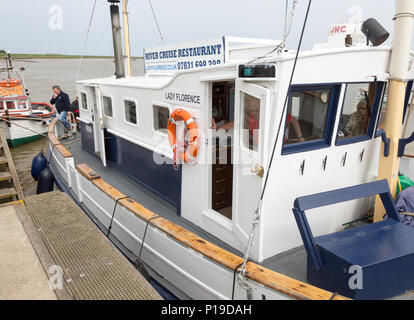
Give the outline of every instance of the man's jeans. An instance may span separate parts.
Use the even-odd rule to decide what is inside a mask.
[[[64,126],[66,130],[70,131],[71,129],[70,124],[67,120],[67,111],[61,111],[63,112],[59,113],[59,117],[58,119]]]

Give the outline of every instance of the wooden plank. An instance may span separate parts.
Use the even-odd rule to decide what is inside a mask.
[[[58,150],[61,155],[66,158],[71,157],[72,157],[72,155],[60,142],[56,136],[54,130],[57,120],[58,119],[54,119],[48,128],[48,136],[50,143],[52,143],[54,145],[54,149]]]
[[[6,188],[0,189],[0,199],[3,199],[11,197],[18,195],[16,189],[12,187],[13,188]]]
[[[24,200],[24,196],[19,180],[14,164],[9,148],[7,142],[6,137],[2,128],[0,128],[0,141],[3,147],[4,156],[7,160],[5,161],[7,162],[9,171],[12,176],[13,184],[14,184],[15,192],[17,192],[18,198],[18,199],[23,200]]]
[[[98,174],[94,171],[86,164],[80,164],[76,165],[76,168],[79,173],[87,179],[90,180],[99,179],[101,178],[99,174]]]
[[[0,164],[7,164],[8,162],[6,157],[4,156],[0,156]],[[0,133],[1,135],[1,131]]]
[[[0,181],[11,180],[12,178],[12,174],[11,176],[10,172],[6,171],[4,172],[0,172]]]
[[[346,300],[348,299],[339,295],[334,296],[331,292],[321,289],[289,277],[248,261],[246,268],[247,272],[246,276],[251,279],[266,286],[297,299],[307,299],[326,300],[332,298],[335,300]],[[160,217],[149,222],[154,226],[163,231],[170,236],[181,243],[202,254],[212,260],[232,270],[233,270],[243,262],[242,258],[207,241],[201,238],[195,234],[161,217]],[[119,201],[119,203],[127,208],[141,218],[147,221],[157,215],[132,199],[128,198]]]
[[[56,124],[57,118],[51,122],[48,128],[48,133],[49,141],[54,145],[60,145],[60,141],[57,138],[54,132],[55,122]]]
[[[100,178],[96,179],[92,179],[92,183],[96,186],[102,191],[113,199],[115,200],[123,198],[126,198],[126,195],[122,193]]]
[[[55,149],[58,150],[61,155],[66,158],[71,157],[72,157],[72,155],[63,145],[59,144],[57,145],[55,145]]]

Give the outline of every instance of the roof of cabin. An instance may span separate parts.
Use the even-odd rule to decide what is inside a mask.
[[[229,59],[227,63],[217,66],[212,67],[186,70],[181,70],[171,74],[138,76],[116,79],[115,76],[77,81],[78,84],[89,85],[109,85],[133,87],[147,89],[158,89],[167,86],[177,75],[181,74],[223,69],[224,68],[235,67],[239,64],[247,63],[253,59],[257,58],[257,63],[274,63],[292,60],[295,58],[296,50],[288,50],[280,54],[274,52],[268,55],[264,58],[257,55],[257,48],[266,48],[266,53],[268,53],[269,47],[262,44],[257,44],[257,46],[252,45],[239,47],[234,48],[236,51],[240,49],[246,52],[252,51],[252,55],[245,54],[241,55],[237,55],[237,59]],[[326,55],[347,54],[356,54],[366,52],[387,52],[391,51],[391,46],[381,46],[375,47],[362,45],[352,46],[353,47],[320,48],[304,51],[299,54],[299,59],[310,57],[314,57]],[[414,77],[414,68],[409,71],[409,78]],[[410,55],[414,57],[413,50]]]

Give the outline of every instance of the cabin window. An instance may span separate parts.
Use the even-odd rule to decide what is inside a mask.
[[[130,123],[135,124],[137,124],[137,118],[136,107],[136,103],[133,101],[128,100],[124,100],[125,116],[125,120]]]
[[[153,108],[153,118],[154,130],[166,133],[167,129],[168,121],[170,113],[168,108],[166,107],[158,106],[154,105]]]
[[[259,140],[260,136],[260,99],[243,92],[241,93],[242,111],[242,117],[241,121],[242,125],[242,141],[243,145],[253,151],[258,151]]]
[[[17,109],[26,109],[26,101],[17,101]]]
[[[103,103],[104,111],[104,115],[108,117],[113,117],[112,102],[112,101],[111,97],[105,96],[103,96]]]
[[[342,144],[350,142],[355,142],[370,139],[372,135],[372,129],[374,124],[377,107],[377,98],[378,92],[382,90],[382,82],[373,82],[371,83],[353,83],[347,84],[345,92],[337,136],[337,144]]]
[[[87,110],[88,109],[87,102],[87,97],[85,93],[81,93],[81,105],[84,110]]]
[[[7,101],[6,104],[6,106],[8,110],[15,109],[15,103],[12,101]]]
[[[290,92],[286,117],[285,121],[284,142],[282,152],[284,154],[295,152],[306,151],[323,147],[329,147],[333,129],[334,118],[340,89],[340,85],[333,85],[331,86],[293,86]]]

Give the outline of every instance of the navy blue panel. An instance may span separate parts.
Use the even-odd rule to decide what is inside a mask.
[[[180,211],[181,201],[181,165],[177,171],[174,170],[170,159],[164,158],[164,163],[158,164],[154,159],[154,152],[110,133],[105,130],[105,144],[107,160],[111,165],[160,196],[175,206],[179,215]],[[158,158],[162,157],[157,155]]]
[[[294,205],[299,211],[303,211],[319,207],[326,206],[333,204],[352,200],[372,196],[378,194],[388,193],[389,191],[387,180],[385,179],[368,183],[334,190],[311,195],[299,197],[296,199]],[[388,209],[392,210],[395,208],[390,208]]]
[[[312,262],[308,255],[308,281],[312,284],[334,292],[356,299],[381,299],[393,297],[414,289],[414,278],[412,272],[414,265],[414,252],[412,244],[414,240],[414,229],[390,218],[386,220],[330,235],[319,237],[315,239],[318,251],[324,264],[324,268],[317,270],[312,267]],[[358,288],[350,288],[349,283],[356,270],[349,270],[351,266],[356,266],[360,271],[362,286]]]
[[[389,191],[387,180],[385,180],[376,181],[369,183],[320,193],[301,197],[295,199],[293,211],[303,242],[309,257],[311,259],[316,270],[318,270],[323,266],[323,262],[316,247],[316,243],[306,217],[305,210],[321,207],[352,200],[372,196],[378,193],[389,217],[399,222],[399,220],[394,202]]]
[[[387,180],[382,180],[360,185],[297,198],[294,205],[293,212],[308,255],[307,278],[310,284],[356,299],[374,299],[389,298],[414,289],[414,277],[412,277],[412,271],[414,267],[414,229],[399,221],[393,199],[389,191]],[[321,236],[314,238],[305,215],[305,210],[370,196],[379,194],[389,218],[382,221],[343,231]],[[358,278],[361,286],[350,286]]]
[[[81,129],[81,136],[82,148],[92,153],[95,153],[94,141],[93,126],[92,124],[87,124],[81,121],[80,123]]]

